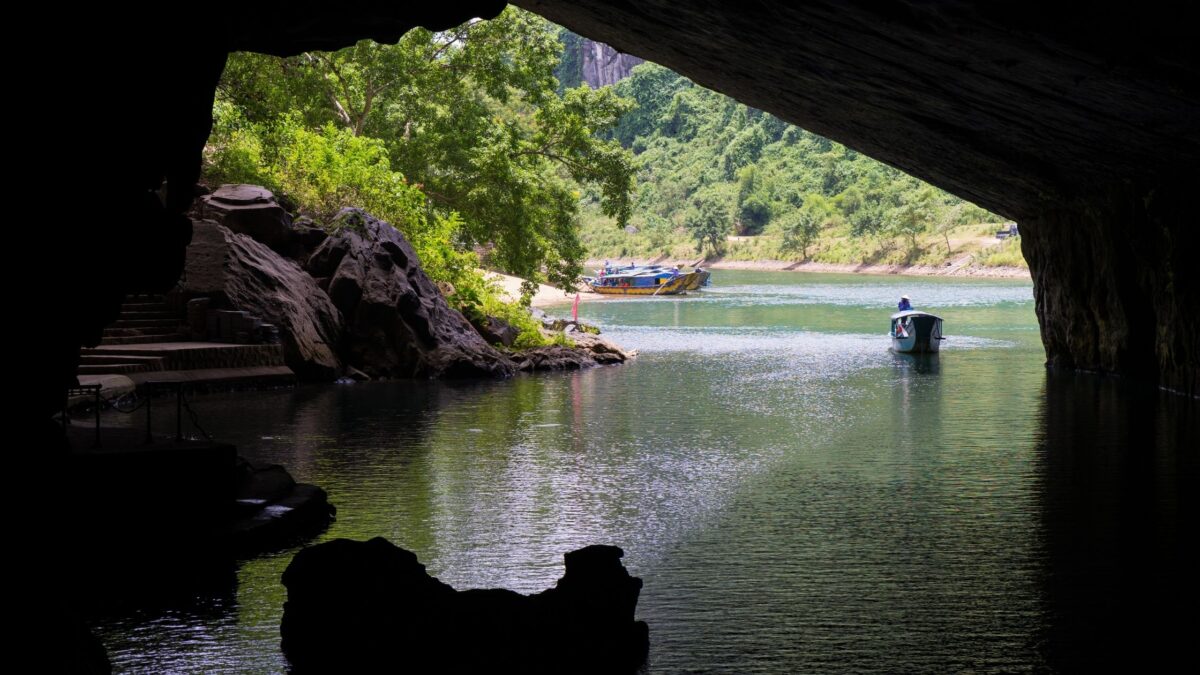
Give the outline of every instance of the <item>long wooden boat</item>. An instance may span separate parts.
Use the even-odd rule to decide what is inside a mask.
[[[892,350],[899,353],[938,353],[940,346],[940,342],[945,339],[942,335],[943,319],[934,315],[914,310],[906,310],[891,315],[891,328],[889,334]]]
[[[698,289],[704,282],[702,275],[707,273],[693,272],[681,274],[671,271],[644,270],[629,274],[615,274],[598,277],[587,277],[583,280],[595,293],[614,295],[630,295],[649,296],[682,294],[691,289]]]

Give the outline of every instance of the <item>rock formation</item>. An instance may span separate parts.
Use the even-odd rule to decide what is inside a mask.
[[[459,377],[504,376],[512,373],[511,363],[487,343],[460,313],[450,307],[435,284],[425,274],[411,245],[395,228],[356,209],[344,209],[335,219],[336,234],[327,238],[311,255],[306,268],[320,283],[344,317],[343,353],[347,363],[373,377]]]
[[[635,355],[637,351],[628,352],[617,345],[596,335],[574,330],[561,333],[575,345],[571,347],[553,345],[523,350],[512,355],[517,370],[527,372],[569,370],[583,369],[600,365],[612,365],[625,362]],[[554,333],[547,331],[547,335],[553,337]]]
[[[567,79],[568,85],[578,81],[588,84],[592,89],[615,84],[629,75],[631,70],[638,65],[644,63],[644,59],[628,54],[624,54],[606,44],[598,42],[572,34],[567,34],[564,38],[564,54],[562,58],[563,63],[574,65],[573,72],[563,74]]]
[[[281,625],[282,649],[297,672],[419,672],[633,673],[646,658],[648,647],[647,624],[633,620],[642,580],[630,576],[621,563],[622,550],[614,546],[591,546],[565,554],[566,573],[554,588],[529,596],[502,589],[457,591],[428,574],[415,555],[379,537],[365,542],[340,539],[301,550],[282,575],[288,594]]]
[[[266,320],[278,328],[286,362],[302,379],[331,381],[340,375],[343,363],[337,352],[342,332],[342,318],[339,311],[311,277],[295,263],[282,257],[263,244],[209,221],[195,223],[193,241],[188,250],[187,265],[182,292],[189,297],[212,297],[214,307],[246,311]]]
[[[201,218],[216,221],[233,232],[246,235],[285,255],[293,240],[292,218],[269,190],[257,185],[228,184],[199,199],[196,210]]]

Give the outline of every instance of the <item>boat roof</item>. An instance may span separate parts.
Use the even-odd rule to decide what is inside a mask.
[[[891,320],[910,317],[925,316],[931,317],[935,319],[942,320],[942,318],[938,316],[924,312],[915,310],[904,310],[891,315]]]

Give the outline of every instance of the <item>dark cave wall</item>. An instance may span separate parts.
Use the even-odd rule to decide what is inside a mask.
[[[746,4],[716,2],[522,0],[518,3],[588,37],[678,70],[700,82],[897,166],[1021,223],[1036,286],[1039,318],[1050,365],[1131,375],[1195,393],[1200,353],[1196,274],[1182,257],[1195,248],[1193,218],[1184,205],[1200,168],[1200,76],[1195,47],[1200,31],[1178,3],[1160,2],[1081,10],[1022,1],[992,4],[966,1],[873,3],[862,1]],[[228,50],[245,49],[281,54],[345,46],[365,37],[393,41],[415,24],[444,29],[472,17],[491,17],[504,6],[493,0],[420,5],[366,0],[353,8],[315,2],[300,4],[250,1],[235,16],[157,14],[109,7],[52,14],[49,7],[36,7],[30,25],[50,28],[68,66],[29,71],[25,100],[37,102],[40,124],[57,130],[49,147],[30,148],[31,173],[57,179],[38,188],[26,209],[34,223],[47,206],[67,215],[67,253],[54,259],[69,290],[49,314],[41,362],[52,364],[52,377],[39,379],[34,399],[40,409],[53,410],[75,371],[78,346],[95,340],[127,292],[160,290],[173,284],[190,232],[183,218],[209,127],[213,89]]]
[[[1033,274],[1038,317],[1050,367],[1119,373],[1157,381],[1160,385],[1182,393],[1200,394],[1200,321],[1197,316],[1198,265],[1195,232],[1195,197],[1197,184],[1173,180],[1150,186],[1127,183],[1110,185],[1087,196],[1051,205],[1022,225],[1022,247]]]

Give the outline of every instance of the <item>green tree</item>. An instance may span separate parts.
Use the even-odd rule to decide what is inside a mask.
[[[806,259],[809,257],[808,250],[824,228],[834,226],[839,220],[834,202],[815,193],[806,197],[801,208],[789,211],[781,220],[781,229],[783,236],[781,250],[786,253],[800,251]]]
[[[750,165],[738,170],[737,189],[737,220],[740,233],[754,235],[761,233],[772,217],[772,201],[768,184],[755,165]]]
[[[908,192],[901,195],[899,205],[891,210],[888,217],[888,228],[892,233],[908,238],[910,253],[919,250],[918,237],[929,229],[936,217],[937,213],[933,188],[927,187],[913,192]]]
[[[691,207],[684,215],[685,225],[697,243],[697,250],[701,252],[706,244],[718,255],[724,251],[725,242],[732,228],[731,196],[725,188],[711,187],[700,191],[693,197]]]
[[[610,90],[568,89],[560,94],[553,73],[562,49],[557,29],[535,15],[511,7],[491,21],[473,21],[440,34],[416,28],[392,46],[366,41],[333,53],[312,52],[284,59],[250,54],[232,55],[220,88],[221,97],[241,109],[251,124],[269,124],[287,111],[300,111],[304,123],[314,130],[334,123],[354,135],[381,140],[392,169],[426,193],[430,207],[443,214],[458,213],[461,225],[453,241],[458,247],[489,246],[493,262],[507,271],[533,280],[544,275],[557,284],[572,284],[581,272],[582,249],[575,224],[581,187],[596,186],[602,211],[624,225],[631,214],[635,167],[632,155],[615,141],[600,139],[633,105]]]
[[[960,225],[965,211],[966,203],[962,202],[940,210],[934,230],[943,236],[946,246],[948,255],[953,253],[949,238],[949,232]]]

